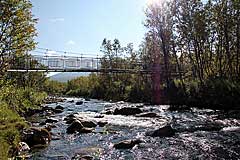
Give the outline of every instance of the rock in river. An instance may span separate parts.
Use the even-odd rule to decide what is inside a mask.
[[[114,148],[119,149],[131,149],[136,145],[142,142],[142,141],[138,139],[134,139],[132,140],[125,140],[118,143],[114,144]]]
[[[90,120],[83,120],[81,119],[79,120],[84,127],[91,128],[95,127],[98,125],[96,123]]]
[[[32,127],[23,132],[23,139],[30,147],[36,145],[44,145],[49,143],[51,139],[51,135],[50,135],[49,131],[45,130],[47,129],[37,128]]]
[[[170,125],[166,125],[166,126],[160,128],[153,131],[149,132],[146,133],[147,136],[156,137],[170,137],[174,135],[175,135],[175,131]]]
[[[76,120],[74,121],[73,121],[69,127],[67,129],[67,133],[71,134],[77,132],[75,131],[80,131],[83,127],[82,123],[80,121]]]
[[[82,105],[83,103],[83,101],[80,101],[76,102],[76,105]]]
[[[63,110],[65,108],[63,106],[59,105],[58,105],[54,108],[57,109]]]
[[[54,118],[49,118],[44,122],[49,123],[54,123],[58,122],[58,120]]]
[[[99,121],[98,123],[99,127],[103,127],[107,124],[109,123],[105,121]]]
[[[95,158],[93,156],[87,155],[74,155],[76,156],[72,157],[72,160],[92,160]]]
[[[18,147],[18,152],[22,153],[20,152],[26,152],[30,151],[30,148],[27,143],[23,142],[19,142]]]
[[[159,117],[160,116],[156,113],[152,112],[147,112],[149,113],[141,113],[136,115],[136,117],[151,117],[151,118],[155,117]]]
[[[81,122],[77,120],[75,120],[67,129],[67,133],[70,134],[77,132],[82,133],[90,133],[94,130],[90,128],[85,128]]]
[[[142,110],[136,107],[124,107],[119,109],[117,108],[115,109],[113,114],[116,115],[134,115],[142,113]]]
[[[59,109],[54,109],[53,112],[56,113],[61,113],[65,110]]]

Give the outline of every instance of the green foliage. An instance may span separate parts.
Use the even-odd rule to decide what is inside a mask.
[[[60,82],[51,80],[46,80],[44,83],[43,90],[46,92],[51,95],[60,95],[65,94],[67,88],[67,84],[65,83]]]
[[[36,36],[36,32],[35,25],[37,20],[33,18],[33,16],[31,12],[32,5],[29,0],[1,0],[0,3],[1,8],[0,11],[1,18],[0,19],[0,55],[0,75],[3,75],[10,64],[14,64],[15,62],[15,58],[24,54],[31,50],[35,47],[34,37]]]
[[[1,129],[0,136],[0,144],[1,142],[0,149],[0,157],[4,159],[7,159],[7,157],[14,155],[15,149],[20,139],[19,129],[20,130],[27,126],[26,125],[24,121],[16,112],[12,111],[6,103],[0,103],[1,108],[0,109],[0,131]]]
[[[0,96],[0,100],[5,102],[12,110],[20,114],[21,114],[28,110],[29,109],[38,108],[41,103],[47,95],[43,92],[37,92],[32,88],[17,88],[17,86],[11,85],[7,85],[9,86],[4,86],[1,88],[0,89],[1,94]]]
[[[24,115],[25,112],[29,109],[38,108],[41,103],[46,96],[46,93],[42,92],[38,92],[32,88],[28,88],[28,87],[25,88],[16,86],[9,82],[0,81],[0,131],[1,129],[0,136],[0,141],[2,145],[0,145],[0,157],[4,157],[5,160],[7,158],[5,157],[14,156],[15,154],[15,150],[18,143],[20,139],[20,132],[23,128],[27,126],[24,120],[20,115]]]

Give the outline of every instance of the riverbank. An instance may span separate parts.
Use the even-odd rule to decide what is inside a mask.
[[[240,137],[239,132],[240,126],[239,111],[234,111],[224,112],[207,109],[203,109],[191,108],[190,110],[174,111],[169,111],[169,106],[136,104],[124,102],[114,103],[91,99],[86,100],[81,98],[67,98],[63,101],[44,105],[44,112],[35,114],[27,119],[31,123],[31,127],[38,128],[47,128],[51,134],[51,141],[47,145],[32,147],[28,154],[31,159],[76,159],[82,157],[87,157],[91,159],[169,159],[173,158],[178,159],[192,159],[196,158],[203,159],[215,158],[236,159],[239,157],[239,141]]]
[[[183,106],[203,108],[207,109],[222,110],[230,110],[239,109],[240,99],[240,84],[238,81],[234,81],[227,79],[213,78],[209,79],[202,83],[194,80],[182,83],[181,81],[177,80],[172,80],[167,88],[164,82],[161,86],[161,91],[160,95],[162,95],[161,100],[161,105],[171,104],[177,110],[181,110]],[[120,101],[126,101],[134,103],[139,103],[154,104],[153,96],[154,98],[154,93],[152,90],[152,86],[150,82],[144,82],[144,85],[137,85],[135,81],[131,81],[126,84],[126,80],[119,80],[114,83],[103,81],[101,75],[92,74],[87,77],[80,77],[76,79],[72,80],[67,83],[62,83],[54,81],[47,81],[47,87],[46,91],[51,95],[59,95],[71,97],[81,97],[97,99],[102,99],[106,101],[111,101],[115,102]]]

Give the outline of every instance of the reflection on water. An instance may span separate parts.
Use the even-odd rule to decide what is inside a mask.
[[[112,104],[96,100],[86,101],[81,105],[77,105],[68,101],[73,99],[68,99],[64,103],[58,103],[65,108],[63,113],[53,115],[53,117],[58,119],[60,121],[55,123],[56,127],[52,129],[53,139],[47,148],[32,150],[32,159],[50,159],[54,160],[61,159],[70,159],[77,154],[91,155],[97,159],[172,159],[238,159],[240,156],[240,122],[239,118],[234,118],[221,116],[221,112],[217,111],[192,109],[191,111],[173,112],[167,111],[167,106],[144,106],[140,108],[145,112],[153,112],[158,114],[159,116],[155,118],[148,118],[131,116],[111,115],[104,115],[104,117],[99,117],[99,113],[106,109],[114,109],[114,107],[136,105],[127,103],[119,104]],[[63,119],[71,113],[75,113],[84,119],[89,119],[96,122],[100,121],[109,122],[105,127],[96,127],[94,132],[89,134],[66,134],[66,129],[68,126]],[[146,132],[162,126],[168,123],[170,124],[178,131],[175,136],[163,138],[145,136]],[[113,148],[113,144],[123,140],[130,139],[139,138],[143,140],[143,143],[141,143],[130,150],[117,150]],[[35,119],[33,116],[32,121],[39,122],[32,125],[38,126],[40,121],[45,121],[45,116]],[[218,131],[215,126],[224,127],[229,127]],[[51,104],[47,106],[55,107],[57,104]],[[80,99],[74,99],[76,101]]]

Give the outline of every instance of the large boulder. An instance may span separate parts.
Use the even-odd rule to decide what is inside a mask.
[[[83,127],[82,123],[80,121],[76,120],[74,121],[73,121],[69,127],[67,129],[67,133],[70,134],[80,131]]]
[[[114,144],[114,148],[119,149],[131,149],[136,145],[142,142],[142,141],[138,139],[134,139],[132,140],[125,140],[118,143]]]
[[[45,129],[40,128],[36,128],[32,127],[28,129],[23,132],[23,138],[24,142],[25,142],[31,147],[37,145],[45,145],[49,143],[51,139],[51,135],[49,131]]]
[[[147,132],[147,136],[156,137],[170,137],[175,135],[175,130],[169,125],[165,125],[167,126],[162,127],[150,132]]]
[[[96,123],[90,120],[85,120],[81,119],[79,120],[84,127],[91,128],[95,127],[98,125]]]
[[[142,110],[136,107],[124,107],[119,109],[117,108],[115,109],[113,113],[115,115],[126,115],[126,116],[130,115],[134,115],[142,113]]]
[[[64,107],[60,105],[58,105],[54,108],[57,109],[64,110]]]
[[[75,114],[70,114],[64,118],[64,121],[66,121],[66,124],[71,124],[73,121],[83,119]]]
[[[77,132],[80,133],[92,133],[93,131],[93,129],[91,128],[85,128],[85,127],[81,129]]]
[[[82,123],[78,120],[75,120],[67,129],[67,133],[70,134],[77,133],[75,132],[82,133],[90,133],[94,130],[90,128],[85,128]]]

